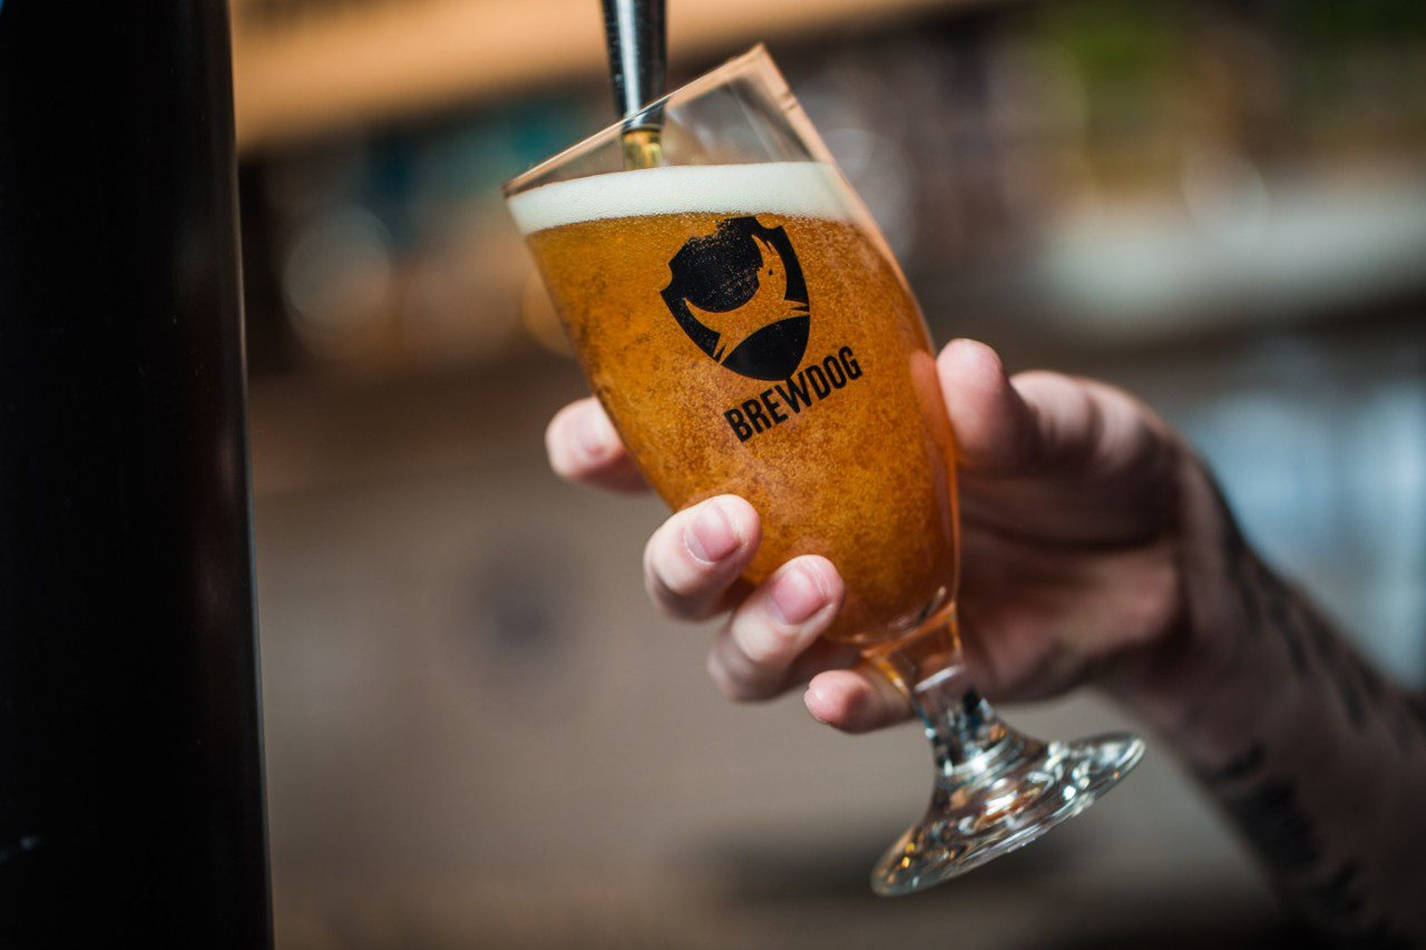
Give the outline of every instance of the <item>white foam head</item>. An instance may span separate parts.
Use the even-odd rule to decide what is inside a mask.
[[[509,209],[523,235],[559,226],[601,219],[683,213],[761,213],[840,220],[848,218],[851,208],[843,181],[832,166],[817,162],[780,162],[753,164],[697,166],[670,166],[613,173],[547,184],[511,197]]]

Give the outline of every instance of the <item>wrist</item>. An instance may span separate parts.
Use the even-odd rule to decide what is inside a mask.
[[[1106,685],[1111,695],[1137,717],[1167,737],[1192,757],[1233,753],[1244,726],[1244,714],[1258,708],[1264,674],[1254,635],[1260,621],[1252,585],[1257,572],[1264,570],[1242,538],[1210,472],[1197,457],[1185,449],[1179,469],[1176,559],[1180,602],[1176,621],[1157,642],[1123,663]],[[1217,716],[1216,711],[1232,709],[1232,716]]]

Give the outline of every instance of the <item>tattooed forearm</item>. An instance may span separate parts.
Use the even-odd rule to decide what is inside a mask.
[[[1260,855],[1274,867],[1289,872],[1310,868],[1321,859],[1311,824],[1298,803],[1294,785],[1290,782],[1273,779],[1263,779],[1249,785],[1243,790],[1221,796],[1222,803]]]
[[[1250,729],[1240,748],[1215,760],[1196,763],[1195,771],[1268,872],[1289,909],[1326,935],[1362,946],[1426,946],[1426,808],[1414,804],[1426,801],[1426,728],[1412,703],[1365,662],[1311,604],[1264,566],[1234,531],[1223,549],[1243,623],[1235,633],[1243,641],[1223,675],[1242,686],[1198,701],[1216,703],[1218,716],[1233,716],[1235,701]]]
[[[1128,700],[1163,731],[1255,856],[1290,911],[1324,937],[1356,946],[1426,946],[1426,718],[1420,705],[1371,667],[1308,598],[1278,577],[1252,550],[1205,469],[1186,508],[1185,590],[1190,620],[1187,648],[1171,655],[1179,675],[1150,680],[1155,688]]]
[[[1233,767],[1202,778],[1268,870],[1289,908],[1325,933],[1358,945],[1404,947],[1418,945],[1399,927],[1409,926],[1410,908],[1396,915],[1386,911],[1373,915],[1366,889],[1361,858],[1351,857],[1333,861],[1325,855],[1313,821],[1298,795],[1295,782],[1275,776],[1265,770],[1260,746],[1254,747],[1259,753],[1235,762]]]

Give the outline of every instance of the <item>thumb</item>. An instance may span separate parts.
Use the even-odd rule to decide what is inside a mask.
[[[1042,442],[1036,413],[1025,401],[1007,376],[999,356],[990,346],[968,339],[957,339],[947,345],[937,358],[937,372],[955,437],[958,462],[967,469],[996,473],[1010,472],[1028,467],[1039,454]]]

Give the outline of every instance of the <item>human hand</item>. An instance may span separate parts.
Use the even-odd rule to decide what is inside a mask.
[[[1183,637],[1187,613],[1182,493],[1195,464],[1177,436],[1140,401],[1108,385],[1046,372],[1023,373],[1008,379],[994,350],[971,340],[956,340],[942,351],[936,365],[956,439],[961,513],[962,573],[958,606],[968,675],[991,701],[1050,697],[1081,683],[1137,676]],[[650,538],[644,559],[647,593],[668,615],[690,621],[728,614],[709,653],[708,672],[732,700],[766,699],[807,681],[805,703],[814,717],[844,731],[863,732],[906,718],[910,707],[894,686],[860,662],[854,648],[818,639],[836,614],[844,588],[833,564],[817,555],[793,558],[755,589],[739,577],[760,543],[759,516],[746,501],[726,494],[673,514]],[[577,482],[623,491],[640,491],[643,481],[596,400],[584,399],[562,409],[549,424],[547,446],[553,469]]]

